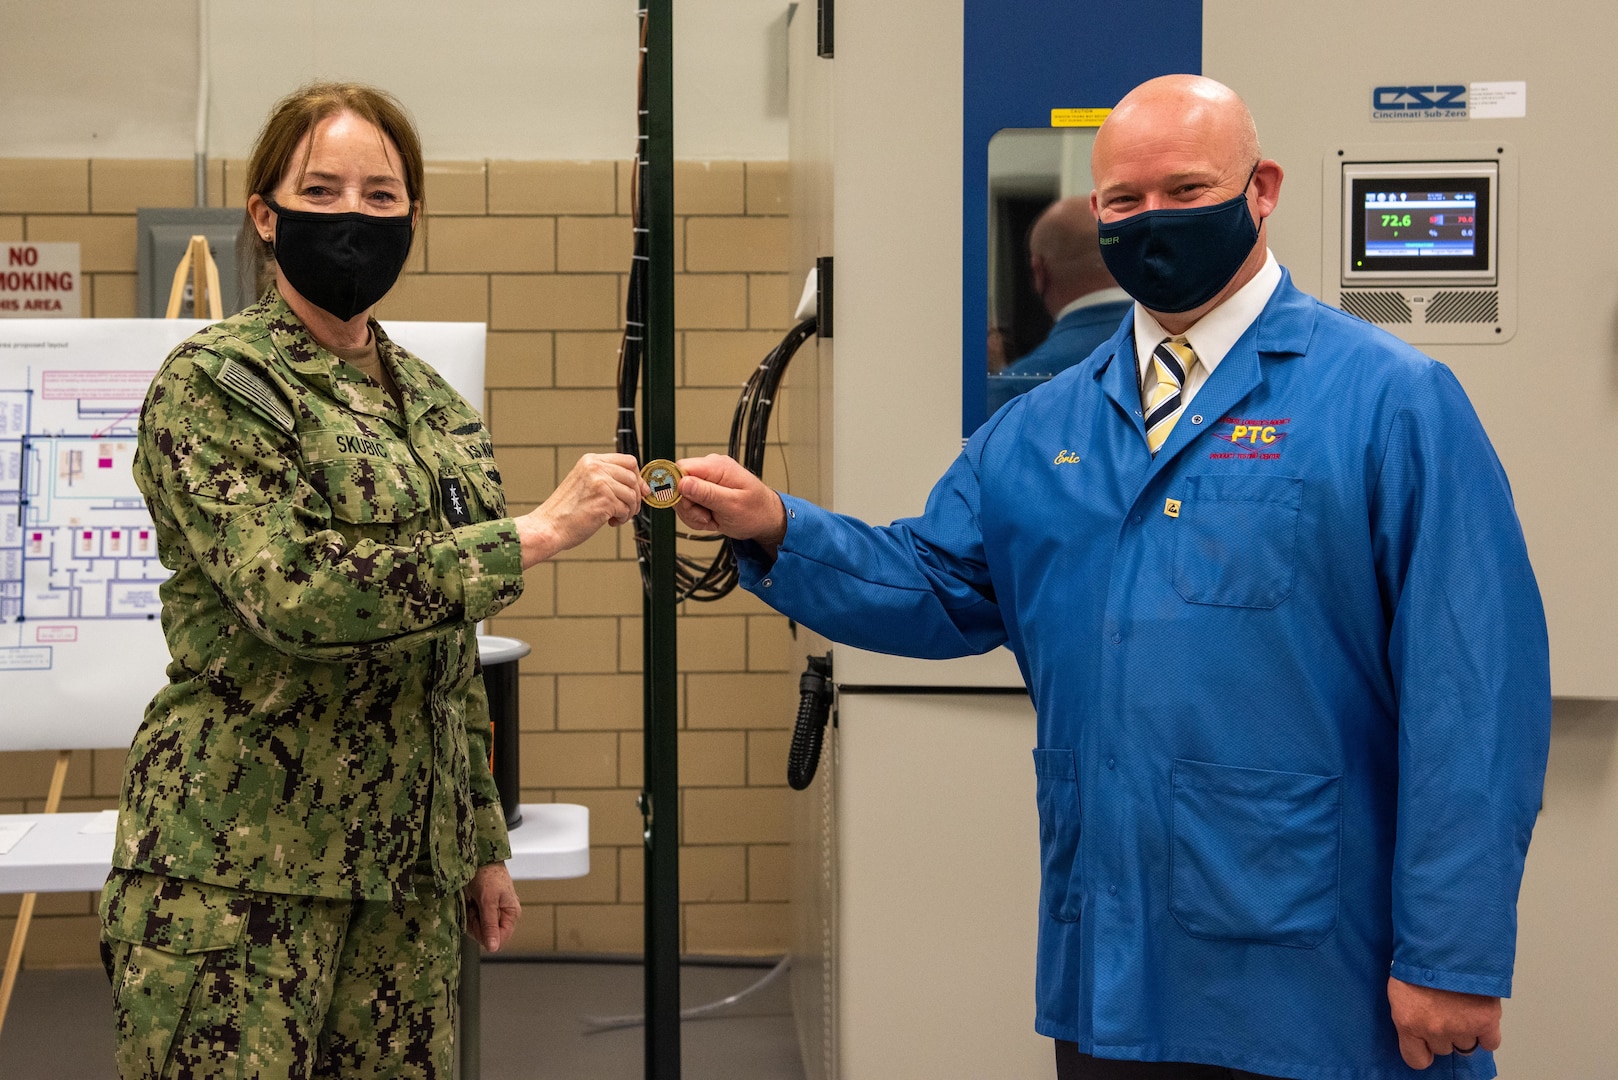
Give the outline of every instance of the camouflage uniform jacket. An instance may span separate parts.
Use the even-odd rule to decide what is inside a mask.
[[[438,374],[373,328],[382,361],[394,374],[404,415],[382,389],[318,344],[273,289],[258,304],[195,335],[169,355],[148,392],[140,419],[135,476],[156,524],[161,561],[175,573],[162,585],[162,623],[171,655],[167,684],[148,706],[128,757],[114,857],[115,866],[267,892],[378,900],[409,893],[412,869],[420,863],[446,889],[460,888],[479,865],[509,857],[509,847],[487,757],[489,723],[473,625],[513,601],[522,591],[520,542],[505,505],[488,432],[477,414]]]

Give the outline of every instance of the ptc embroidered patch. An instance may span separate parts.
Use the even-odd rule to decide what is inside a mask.
[[[1253,460],[1280,460],[1282,444],[1289,436],[1288,426],[1292,418],[1246,418],[1227,416],[1218,421],[1218,428],[1209,434],[1232,445],[1232,451],[1212,451],[1208,458],[1216,460],[1244,459]]]

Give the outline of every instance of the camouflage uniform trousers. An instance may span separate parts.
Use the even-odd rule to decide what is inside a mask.
[[[417,898],[388,901],[337,900],[246,891],[115,868],[102,892],[103,956],[114,991],[118,1065],[123,1080],[198,1080],[212,1078],[418,1077],[450,1080],[452,1068],[460,942],[465,916],[460,892],[440,893],[421,875],[416,880]]]

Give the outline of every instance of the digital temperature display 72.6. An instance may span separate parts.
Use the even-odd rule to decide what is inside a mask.
[[[1478,191],[1474,190],[1400,190],[1366,191],[1364,195],[1364,254],[1371,257],[1472,257],[1476,252]]]
[[[1349,166],[1345,206],[1345,281],[1372,281],[1483,280],[1494,276],[1491,222],[1495,174],[1481,167],[1423,171],[1420,175],[1396,162],[1381,170],[1370,164]]]

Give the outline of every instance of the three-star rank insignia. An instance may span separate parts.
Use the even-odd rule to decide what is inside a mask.
[[[471,516],[466,500],[464,488],[458,478],[451,476],[440,476],[440,491],[445,517],[453,528],[471,523]]]

